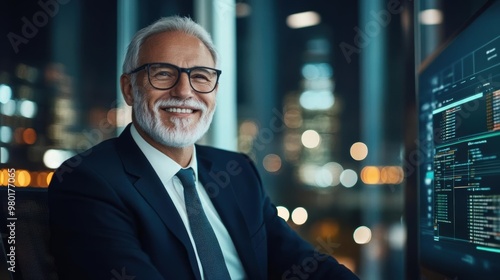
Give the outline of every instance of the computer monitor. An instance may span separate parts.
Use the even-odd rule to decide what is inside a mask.
[[[486,4],[470,22],[454,36],[451,40],[426,62],[418,73],[417,89],[419,134],[418,138],[419,262],[425,279],[500,279],[500,1],[491,1]]]

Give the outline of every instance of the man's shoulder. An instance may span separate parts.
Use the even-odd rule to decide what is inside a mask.
[[[83,165],[93,167],[99,168],[99,166],[104,166],[108,165],[115,160],[119,158],[117,157],[116,144],[116,138],[112,138],[102,141],[101,143],[97,144],[86,150],[78,153],[71,157],[61,164],[60,170],[64,166],[68,166],[72,168],[76,168]]]
[[[109,159],[110,155],[117,154],[116,149],[116,142],[118,138],[114,137],[116,138],[111,138],[103,141],[98,144],[95,145],[85,151],[79,153],[74,157],[80,157],[85,160],[88,161],[100,161],[104,160]]]
[[[104,141],[90,148],[71,157],[63,162],[54,172],[54,178],[58,179],[51,182],[51,187],[63,182],[63,179],[74,178],[83,178],[74,176],[82,176],[82,174],[105,174],[110,172],[114,172],[118,162],[119,158],[116,151],[116,138],[112,138]]]

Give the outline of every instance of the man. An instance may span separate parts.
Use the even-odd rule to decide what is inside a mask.
[[[215,109],[220,71],[216,69],[217,55],[210,37],[205,30],[188,18],[172,17],[162,19],[136,33],[128,49],[120,81],[122,93],[127,104],[133,107],[132,122],[118,138],[108,140],[64,163],[57,171],[49,188],[50,216],[53,252],[61,279],[150,279],[358,279],[355,275],[331,257],[320,254],[298,236],[281,218],[265,193],[255,167],[247,157],[241,154],[193,144],[208,130]]]

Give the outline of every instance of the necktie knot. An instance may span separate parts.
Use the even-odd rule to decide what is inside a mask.
[[[177,173],[176,176],[178,177],[182,184],[184,188],[195,188],[194,172],[192,168],[188,168],[184,169],[180,169]]]

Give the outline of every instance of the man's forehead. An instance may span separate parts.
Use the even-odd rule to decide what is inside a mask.
[[[183,51],[194,50],[198,52],[206,52],[214,60],[213,55],[207,46],[197,37],[193,35],[180,31],[165,31],[158,33],[154,34],[145,39],[139,51],[139,55],[140,57],[147,53],[150,55],[149,51],[153,51],[153,54],[160,54],[156,51],[166,51],[176,48]]]

